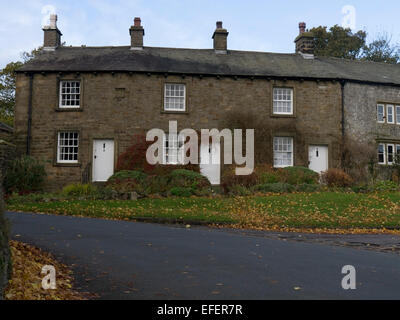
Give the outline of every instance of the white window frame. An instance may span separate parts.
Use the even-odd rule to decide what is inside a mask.
[[[396,122],[399,126],[400,124],[400,105],[396,105],[395,109],[396,111]]]
[[[82,94],[81,81],[79,80],[63,80],[59,82],[59,108],[62,109],[77,109],[81,108],[81,106],[82,100],[81,102]],[[73,95],[79,95],[79,105],[69,105],[63,104],[63,95],[68,95],[66,94]],[[67,84],[65,83],[79,83],[79,93],[63,93],[63,88],[64,90],[63,84]],[[76,99],[72,99],[75,101],[76,101]]]
[[[183,165],[184,163],[184,159],[185,151],[184,144],[185,140],[183,135],[174,134],[174,135],[166,133],[165,135],[164,133],[163,150],[163,164],[166,165]],[[171,161],[169,157],[169,156],[171,152],[176,152],[176,161]],[[173,139],[176,144],[176,145],[171,146],[170,143],[171,138]],[[168,147],[167,145],[168,142]]]
[[[275,87],[274,86],[272,96],[273,94],[273,114],[276,115],[293,115],[294,113],[294,105],[293,100],[294,96],[294,92],[293,88],[279,87]],[[282,112],[276,111],[276,108],[275,103],[284,102],[288,102],[289,100],[279,99],[275,99],[277,90],[282,90],[289,91],[291,99],[290,98],[290,112]]]
[[[279,168],[292,167],[294,164],[294,141],[293,137],[282,137],[278,136],[273,138],[273,158],[274,166],[275,168]],[[279,146],[279,139],[288,139],[289,142],[290,140],[290,144],[288,144],[290,147],[290,151],[287,150],[277,150],[277,146]],[[282,160],[280,161],[288,160],[281,157],[277,157],[278,154],[287,154],[290,153],[290,164],[276,164],[277,160]],[[285,144],[282,143],[282,144],[283,149]]]
[[[64,164],[75,164],[79,163],[79,142],[80,136],[79,132],[75,131],[59,131],[57,137],[57,163]],[[70,139],[69,141],[77,141],[77,145],[71,144],[72,145],[69,144],[61,145],[61,134],[77,134],[77,138]],[[75,155],[76,153],[76,160],[69,160],[61,159],[62,151],[61,153],[62,148],[77,148],[77,152],[65,152],[62,154],[71,154]]]
[[[390,124],[394,124],[395,122],[395,118],[394,105],[389,104],[385,107],[387,108],[386,112],[387,116],[386,115],[387,123]],[[392,119],[390,122],[389,120],[390,114]],[[388,111],[391,110],[391,112]]]
[[[388,165],[393,165],[395,158],[396,152],[395,145],[393,144],[387,144],[386,146],[387,162]],[[389,147],[392,147],[392,161],[389,161]]]
[[[378,164],[385,165],[386,163],[386,145],[383,143],[379,143],[378,146]],[[382,153],[380,153],[379,149],[382,145],[383,146],[383,162],[380,162],[379,159],[379,155],[382,154]]]
[[[386,109],[384,104],[378,104],[377,107],[377,122],[380,123],[385,123],[385,118],[386,112],[385,108]],[[382,119],[384,120],[380,121],[379,118],[380,114],[379,111],[379,107],[382,107]]]
[[[164,86],[164,111],[181,112],[185,112],[186,110],[186,84],[182,83],[165,83]],[[183,88],[183,97],[181,96],[175,96],[167,95],[168,87],[170,86],[182,86]],[[181,108],[173,108],[167,107],[167,98],[183,99],[183,109]]]

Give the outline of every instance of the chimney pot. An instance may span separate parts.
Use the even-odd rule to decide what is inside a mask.
[[[134,20],[134,26],[136,27],[140,27],[141,25],[141,18],[140,17],[136,17]]]
[[[300,31],[299,33],[301,34],[305,32],[306,30],[306,23],[304,22],[300,22],[299,25],[299,31]]]
[[[218,29],[222,29],[223,27],[223,22],[221,21],[217,21],[216,24],[216,28]]]
[[[57,21],[58,19],[56,14],[51,14],[50,17],[50,28],[52,29],[56,29],[57,27]]]

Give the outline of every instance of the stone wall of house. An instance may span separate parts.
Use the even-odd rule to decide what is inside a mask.
[[[377,103],[390,103],[394,105],[400,105],[400,87],[382,86],[351,83],[347,83],[345,87],[345,126],[347,134],[356,138],[357,140],[367,144],[372,141],[387,140],[392,140],[400,143],[400,125],[397,124],[377,123]]]
[[[201,129],[222,128],[228,115],[237,112],[245,112],[263,120],[269,134],[265,144],[257,147],[259,152],[265,153],[268,164],[273,164],[272,137],[282,135],[294,137],[294,165],[308,166],[308,144],[321,144],[329,146],[329,166],[337,166],[340,159],[341,121],[341,93],[340,84],[336,82],[292,81],[223,77],[172,76],[139,74],[80,74],[54,74],[36,74],[34,78],[32,126],[32,155],[45,161],[48,175],[48,188],[59,188],[68,183],[81,181],[82,172],[91,160],[93,139],[115,139],[117,154],[121,153],[130,145],[133,134],[155,128],[160,128],[167,131],[170,120],[178,120],[178,130],[185,128]],[[16,142],[20,150],[26,149],[26,141],[29,87],[29,77],[19,73],[17,80],[15,127],[16,133]],[[68,166],[56,164],[56,136],[58,130],[78,130],[80,134],[79,165]],[[81,79],[83,93],[81,110],[71,111],[58,110],[58,82],[60,80]],[[185,83],[187,92],[187,113],[168,113],[163,111],[163,91],[165,83]],[[289,117],[272,115],[272,91],[274,87],[290,87],[294,89],[294,115]]]
[[[357,141],[364,145],[376,144],[380,142],[400,144],[400,124],[396,124],[396,118],[394,124],[382,123],[377,123],[377,103],[386,103],[396,105],[400,105],[400,87],[367,84],[347,83],[345,87],[345,124],[346,136],[351,137],[353,141]],[[390,179],[392,171],[391,166],[379,165],[379,174],[382,179]]]

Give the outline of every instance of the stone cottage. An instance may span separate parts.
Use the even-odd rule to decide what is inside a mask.
[[[382,166],[391,165],[394,150],[400,150],[400,68],[396,66],[314,56],[312,35],[306,31],[306,23],[300,23],[299,34],[295,41],[295,53],[287,54],[230,50],[228,46],[228,32],[219,21],[213,36],[213,49],[189,49],[150,47],[144,46],[144,29],[139,18],[135,18],[134,24],[129,30],[131,45],[118,47],[70,47],[61,45],[61,33],[57,26],[57,17],[53,15],[49,26],[44,28],[44,41],[42,53],[18,70],[15,115],[15,136],[19,150],[45,161],[46,165],[48,189],[60,188],[66,184],[88,180],[94,182],[106,181],[114,171],[117,158],[131,143],[134,134],[156,128],[168,131],[169,121],[178,121],[179,130],[186,128],[198,129],[226,128],[226,119],[241,115],[253,115],[262,131],[262,143],[255,145],[256,151],[264,161],[276,167],[306,166],[318,172],[341,165],[343,139],[348,134],[366,144],[376,144],[377,156]],[[180,137],[171,138],[166,134],[164,164],[178,164],[182,145]],[[221,165],[202,166],[202,171],[215,185],[220,182]],[[216,145],[204,152],[220,154],[223,146]]]

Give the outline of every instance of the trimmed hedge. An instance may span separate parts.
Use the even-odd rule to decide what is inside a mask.
[[[7,285],[10,278],[12,269],[11,266],[11,255],[9,245],[8,222],[4,216],[4,207],[3,194],[0,187],[0,300],[3,300],[4,291]]]

